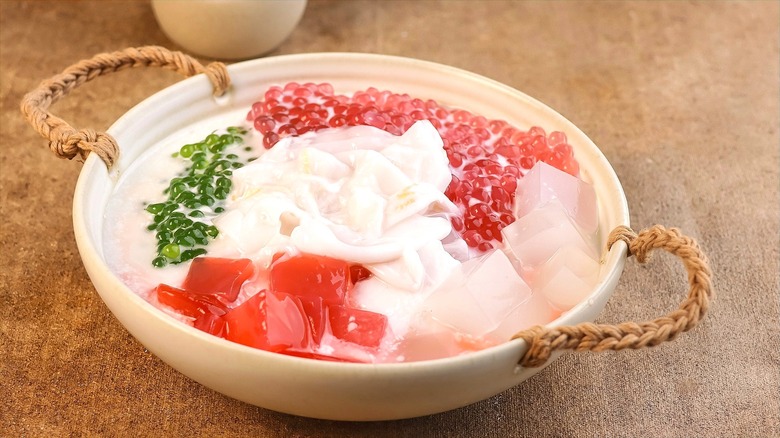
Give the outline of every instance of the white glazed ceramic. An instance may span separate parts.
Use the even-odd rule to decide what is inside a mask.
[[[303,15],[307,1],[303,0],[152,0],[152,6],[157,21],[164,32],[169,38],[189,51],[198,55],[219,59],[234,60],[253,58],[265,54],[278,46],[291,34]]]
[[[565,118],[543,104],[507,86],[469,72],[424,61],[379,55],[330,53],[281,56],[244,62],[228,67],[234,85],[228,96],[215,101],[210,82],[202,75],[182,81],[150,97],[125,114],[108,131],[121,145],[121,155],[111,175],[95,154],[89,156],[80,175],[74,199],[74,228],[80,252],[89,275],[103,300],[129,332],[157,356],[187,376],[221,393],[268,409],[310,417],[343,420],[380,420],[406,418],[441,412],[474,403],[519,384],[540,370],[518,367],[516,363],[526,349],[524,341],[517,340],[463,356],[423,362],[392,364],[347,364],[304,359],[257,350],[214,337],[172,319],[130,291],[106,266],[102,245],[103,212],[117,178],[142,153],[176,131],[231,112],[243,114],[268,86],[289,82],[330,82],[338,92],[347,93],[370,86],[437,100],[441,104],[466,109],[491,118],[504,119],[523,129],[535,125],[567,133],[585,178],[594,184],[599,202],[601,240],[604,244],[607,233],[617,225],[628,225],[629,218],[625,196],[613,169],[593,142]],[[613,291],[623,268],[627,248],[620,242],[605,256],[598,285],[587,299],[549,325],[575,324],[596,319]]]

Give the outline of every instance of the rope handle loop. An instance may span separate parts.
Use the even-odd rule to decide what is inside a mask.
[[[688,275],[689,293],[677,310],[651,321],[641,322],[626,322],[615,325],[584,323],[578,325],[549,328],[535,326],[515,334],[511,339],[523,339],[529,347],[517,364],[526,367],[539,367],[546,362],[554,351],[561,350],[590,351],[599,352],[609,350],[619,351],[627,348],[636,349],[653,346],[675,339],[680,333],[690,330],[706,315],[712,295],[711,272],[706,257],[694,239],[683,235],[677,228],[666,229],[659,224],[637,233],[625,226],[618,226],[610,233],[607,244],[607,251],[618,241],[624,241],[628,247],[628,256],[634,255],[639,263],[645,263],[653,250],[662,249],[678,257],[685,267]]]
[[[133,67],[158,67],[173,70],[187,77],[202,73],[206,75],[213,84],[215,97],[223,95],[231,85],[225,64],[218,62],[211,63],[204,67],[200,62],[186,54],[157,46],[135,47],[109,53],[101,53],[89,59],[80,61],[68,67],[61,73],[43,81],[37,88],[25,95],[21,102],[21,110],[27,120],[41,136],[49,140],[49,148],[60,158],[72,159],[78,155],[83,159],[91,152],[95,152],[110,169],[118,157],[119,149],[115,139],[107,133],[86,129],[77,130],[62,119],[51,114],[48,110],[51,105],[80,85],[103,75]]]

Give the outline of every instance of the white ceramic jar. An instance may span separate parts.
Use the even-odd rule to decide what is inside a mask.
[[[215,59],[232,60],[255,58],[276,48],[292,33],[303,15],[307,1],[303,0],[152,0],[152,7],[156,18],[164,33],[173,41],[194,54]]]

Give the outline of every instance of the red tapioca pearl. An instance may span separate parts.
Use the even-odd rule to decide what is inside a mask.
[[[488,216],[491,211],[490,207],[484,203],[477,202],[472,205],[468,207],[466,214],[468,216],[476,219],[479,218],[484,218]]]
[[[252,105],[249,115],[250,114],[252,114],[252,120],[259,115],[263,114],[265,110],[264,106],[264,102],[257,102]]]
[[[506,213],[500,213],[499,215],[499,219],[501,223],[504,227],[514,222],[516,219],[512,214]]]
[[[468,230],[464,232],[461,237],[466,241],[467,245],[471,247],[478,247],[479,244],[484,243],[482,238],[476,230]]]
[[[411,100],[411,104],[412,104],[414,108],[419,109],[424,109],[426,108],[425,101],[422,100],[418,98],[414,98]]]
[[[494,176],[503,174],[503,167],[497,162],[493,160],[487,159],[477,160],[477,165],[484,169],[485,173],[488,175],[494,175]]]
[[[333,95],[334,91],[333,87],[331,84],[327,83],[322,83],[317,85],[317,90],[323,95],[329,96]]]
[[[486,177],[478,177],[472,181],[475,189],[481,189],[483,190],[490,189],[492,186],[490,179]]]
[[[317,120],[319,117],[317,113],[312,111],[302,111],[299,117],[301,121],[301,122],[305,123],[313,119]]]
[[[457,186],[454,191],[454,198],[451,198],[451,200],[456,201],[466,201],[473,191],[473,185],[467,180],[460,180]]]
[[[487,242],[483,240],[484,241],[479,242],[476,246],[477,249],[482,252],[486,252],[492,249],[494,249],[494,245],[490,242]]]
[[[313,117],[315,118],[308,118],[304,120],[302,120],[305,127],[316,129],[320,129],[320,127],[326,127],[323,123],[325,122],[317,117]]]
[[[295,89],[293,92],[293,96],[299,97],[303,97],[308,98],[312,96],[318,87],[310,82],[304,84],[299,88]]]
[[[460,168],[463,164],[464,156],[463,154],[450,150],[446,150],[447,156],[451,167],[454,169]]]
[[[464,139],[473,134],[473,129],[466,124],[462,123],[456,123],[452,129],[446,134],[449,136],[451,135],[460,139]]]
[[[528,135],[533,136],[540,136],[544,138],[546,138],[546,133],[544,129],[535,125],[528,130]]]
[[[276,100],[280,98],[283,94],[283,91],[281,87],[277,86],[272,86],[265,92],[264,97],[265,100]]]
[[[485,155],[485,150],[482,146],[476,145],[475,146],[471,146],[467,148],[466,153],[467,156],[473,158],[479,158]]]
[[[383,116],[375,109],[372,107],[362,113],[362,124],[375,127],[381,129],[385,127],[386,123]]]
[[[366,107],[366,106],[359,104],[353,102],[349,104],[345,113],[347,115],[351,115],[358,114],[367,108]]]
[[[565,133],[558,131],[554,131],[549,134],[548,139],[548,144],[553,147],[567,143],[567,138]]]
[[[488,122],[488,126],[487,126],[489,130],[492,134],[497,135],[501,134],[501,133],[507,125],[507,122],[506,122],[502,120],[492,120]]]
[[[533,156],[525,156],[521,158],[520,157],[519,164],[522,169],[529,170],[534,166],[537,161],[537,159]]]
[[[472,117],[471,113],[467,111],[463,110],[456,110],[452,112],[453,119],[456,123],[460,123],[467,124]]]
[[[482,152],[482,156],[483,156],[489,153],[488,148],[487,150],[488,145],[480,139],[472,132],[460,140],[463,147],[469,148],[473,147],[477,147],[481,148]]]
[[[507,211],[511,209],[512,200],[509,192],[501,187],[494,187],[491,192],[490,206],[493,210],[497,212],[502,211]]]
[[[453,216],[451,219],[451,223],[453,227],[453,229],[459,233],[463,231],[465,229],[464,226],[463,218],[459,216]]]
[[[461,180],[464,182],[473,182],[476,178],[480,176],[480,172],[476,169],[474,168],[466,170],[465,167],[469,165],[468,164],[464,167],[464,171],[461,176]],[[471,164],[473,163],[468,163]]]
[[[370,94],[365,92],[357,92],[353,95],[352,100],[352,102],[354,102],[360,105],[366,105],[370,103],[373,103],[374,100]]]
[[[298,131],[297,135],[302,135],[308,132],[317,130],[312,126],[303,126],[296,131]]]
[[[299,134],[298,130],[294,125],[290,124],[285,124],[280,127],[277,131],[280,136],[294,136]]]
[[[534,153],[534,146],[532,145],[532,141],[533,139],[529,137],[529,138],[518,144],[518,148],[520,156],[524,156],[533,155]]]
[[[485,142],[491,138],[491,133],[486,128],[482,127],[479,127],[474,129],[474,134],[480,141],[481,142]]]
[[[267,149],[269,149],[278,142],[279,138],[279,135],[273,132],[267,132],[263,137],[263,146]]]
[[[438,130],[442,127],[441,123],[438,119],[434,118],[430,119],[429,118],[429,122]]]
[[[292,102],[292,103],[296,108],[300,108],[301,110],[305,109],[303,107],[308,103],[308,99],[301,97],[295,97]]]
[[[503,144],[496,147],[495,150],[496,153],[509,159],[512,158],[518,158],[522,155],[520,151],[520,147],[516,145]],[[500,140],[504,140],[502,137]]]
[[[260,133],[265,134],[273,130],[276,124],[272,117],[264,116],[260,116],[255,119],[253,123],[255,129]]]
[[[513,165],[508,165],[504,167],[504,172],[505,174],[513,176],[515,180],[521,176],[522,176],[521,172],[520,172],[519,168]]]
[[[564,157],[572,157],[573,155],[573,150],[571,146],[567,143],[560,143],[556,145],[555,145],[553,149],[553,151],[557,154],[559,154]]]
[[[474,116],[468,121],[469,125],[473,128],[484,128],[487,124],[487,119],[483,116]]]
[[[452,176],[452,178],[444,193],[448,198],[452,200],[454,197],[456,188],[460,183],[459,179],[455,176]]]
[[[527,132],[521,131],[515,131],[512,135],[507,138],[513,144],[521,144],[526,142],[530,142],[532,140],[532,136],[529,136]]]
[[[399,103],[397,108],[399,112],[406,114],[410,114],[418,109],[411,103],[411,101],[406,100]]]
[[[513,195],[516,190],[517,186],[517,176],[510,174],[508,172],[500,177],[500,187],[508,193]]]
[[[405,114],[396,114],[391,117],[391,123],[396,126],[405,130],[409,128],[413,123],[413,119],[409,116]]]
[[[552,152],[548,150],[543,151],[536,154],[535,155],[538,161],[540,161],[553,165],[550,163],[554,162],[554,156]]]
[[[511,142],[514,135],[518,133],[517,129],[511,126],[506,126],[501,133],[500,136],[505,138]]]
[[[472,198],[477,199],[483,203],[488,207],[489,211],[493,211],[494,207],[493,206],[493,198],[495,189],[492,187],[481,190],[481,194],[479,193],[480,191],[475,189],[472,193]]]
[[[284,124],[288,123],[290,119],[289,115],[287,113],[279,112],[274,114],[273,113],[272,117],[277,123]]]
[[[490,201],[492,188],[474,188],[470,193],[470,198],[486,203]],[[468,200],[468,198],[463,199],[464,202]]]
[[[404,96],[396,94],[390,94],[385,100],[382,107],[387,110],[396,109],[399,104],[404,100]]]
[[[346,114],[349,108],[347,105],[342,104],[338,104],[333,107],[334,114],[339,114],[337,115]]]
[[[427,114],[423,111],[419,110],[415,110],[411,112],[410,116],[413,120],[417,121],[427,119]]]
[[[502,227],[498,215],[494,213],[492,213],[484,219],[482,226],[477,230],[480,235],[483,239],[487,241],[496,240],[501,241],[501,236],[500,231]]]
[[[534,155],[539,156],[539,154],[544,153],[550,151],[546,143],[545,137],[541,136],[535,136],[531,142],[530,145],[533,151]]]
[[[300,87],[300,84],[299,84],[295,82],[289,82],[283,87],[283,91],[286,92],[292,92],[296,89]]]
[[[571,158],[564,162],[560,169],[565,172],[569,173],[570,175],[577,176],[579,175],[579,165],[577,161]]]
[[[338,115],[334,115],[329,121],[328,123],[330,127],[339,127],[344,126],[347,124],[347,120],[344,116]]]
[[[278,101],[274,99],[270,99],[265,101],[261,104],[259,104],[258,113],[272,113],[280,111],[285,111],[288,109],[283,106],[279,105]]]

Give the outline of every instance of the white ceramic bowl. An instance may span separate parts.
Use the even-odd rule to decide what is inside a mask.
[[[462,108],[492,118],[504,119],[523,129],[537,124],[548,130],[562,130],[568,135],[584,178],[594,184],[599,204],[601,243],[605,243],[607,233],[618,225],[628,225],[629,217],[625,196],[613,169],[590,139],[565,118],[543,104],[514,89],[469,72],[424,61],[379,55],[330,53],[281,56],[244,62],[228,67],[234,85],[228,96],[214,100],[210,82],[202,75],[182,81],[150,97],[125,114],[107,131],[116,138],[123,152],[111,174],[93,153],[87,160],[80,175],[74,199],[74,226],[78,246],[88,273],[105,303],[132,335],[157,356],[187,376],[219,392],[268,409],[310,417],[343,420],[380,420],[406,418],[441,412],[477,402],[519,384],[540,370],[516,366],[527,345],[519,339],[485,350],[453,358],[400,364],[344,364],[298,358],[258,350],[217,338],[172,319],[129,290],[108,268],[103,255],[102,233],[105,208],[117,178],[140,154],[183,128],[249,108],[267,86],[289,82],[330,82],[338,92],[350,92],[370,86],[437,100],[441,104]],[[620,242],[605,257],[598,285],[586,300],[553,322],[549,326],[575,324],[596,319],[613,291],[623,268],[627,248]]]
[[[195,54],[217,59],[234,60],[253,58],[265,54],[280,45],[293,31],[303,15],[307,0],[152,0],[152,8],[157,21],[164,33],[175,42]]]

